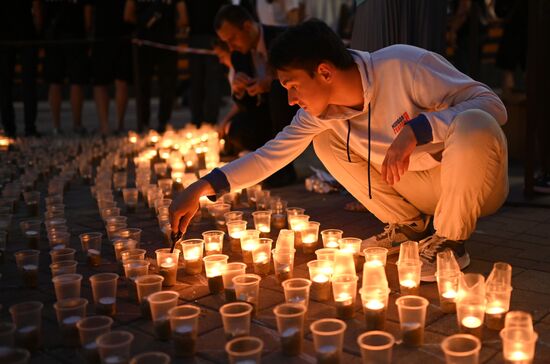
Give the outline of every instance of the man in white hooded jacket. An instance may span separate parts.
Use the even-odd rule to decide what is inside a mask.
[[[263,147],[212,172],[189,187],[175,199],[170,209],[173,231],[184,231],[197,208],[200,196],[218,194],[256,184],[295,159],[312,141],[316,153],[327,169],[348,191],[379,219],[388,225],[383,232],[364,241],[362,246],[383,246],[395,254],[402,242],[410,240],[419,241],[423,281],[435,281],[436,254],[446,249],[453,251],[462,270],[471,262],[463,244],[474,230],[478,217],[496,212],[505,200],[508,190],[506,139],[500,127],[508,119],[505,107],[497,96],[485,85],[461,73],[438,54],[407,45],[394,45],[372,53],[347,49],[329,27],[318,21],[308,21],[283,33],[271,47],[269,60],[281,83],[288,91],[289,104],[301,107],[291,123]],[[429,222],[432,217],[435,231],[431,231]]]

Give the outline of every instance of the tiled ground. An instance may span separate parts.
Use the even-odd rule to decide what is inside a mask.
[[[467,246],[473,259],[468,271],[488,274],[494,261],[505,261],[513,264],[513,278],[512,309],[528,310],[533,313],[539,335],[536,363],[548,362],[550,354],[550,213],[548,209],[503,207],[496,215],[482,219]],[[1,267],[2,277],[0,281],[0,321],[10,321],[8,306],[26,300],[38,300],[44,302],[43,321],[43,349],[33,355],[32,363],[48,363],[58,362],[75,363],[83,361],[77,349],[65,347],[61,341],[52,304],[55,300],[48,266],[50,262],[47,241],[43,236],[41,243],[40,272],[39,288],[35,290],[20,288],[12,253]],[[380,230],[382,226],[371,214],[346,212],[342,205],[351,199],[348,195],[319,195],[306,192],[300,184],[271,192],[288,200],[290,205],[304,207],[313,220],[321,222],[321,228],[341,228],[347,236],[365,237]],[[227,362],[223,347],[225,341],[218,309],[224,302],[222,297],[209,294],[205,279],[201,277],[187,277],[180,269],[179,282],[173,289],[180,293],[180,302],[197,304],[202,309],[197,357],[192,360],[175,359],[175,362],[217,363]],[[88,187],[76,180],[65,196],[66,214],[72,235],[72,246],[77,249],[79,263],[78,272],[84,275],[82,296],[92,301],[91,291],[88,277],[96,272],[119,271],[111,248],[104,238],[103,251],[105,255],[104,263],[97,269],[88,268],[79,250],[78,235],[83,232],[102,231],[103,227],[94,201]],[[252,334],[261,337],[265,342],[263,363],[281,363],[316,362],[309,330],[306,335],[304,354],[294,359],[281,356],[272,308],[283,300],[283,292],[272,275],[262,280],[261,297],[259,313],[252,326]],[[443,362],[443,355],[438,345],[444,337],[457,332],[456,316],[442,313],[438,306],[437,291],[435,283],[421,286],[421,295],[429,299],[425,345],[419,349],[410,349],[397,344],[394,349],[394,363],[419,363],[423,361]],[[172,353],[171,343],[157,340],[152,330],[152,324],[140,317],[138,306],[129,300],[124,279],[120,279],[118,286],[118,305],[114,328],[134,332],[133,353],[156,350]],[[161,246],[162,239],[155,218],[142,204],[135,213],[127,214],[130,227],[143,228],[142,245],[151,260],[155,249]],[[359,306],[355,319],[349,320],[345,338],[345,357],[348,364],[361,362],[355,339],[364,329]],[[399,296],[394,257],[386,267],[392,291],[386,329],[399,338],[399,327],[395,299]],[[481,360],[485,363],[502,363],[501,346],[497,332],[485,329]],[[9,233],[9,253],[25,247],[18,226],[19,221],[26,218],[27,211],[21,202]],[[308,315],[308,323],[320,318],[335,316],[335,309],[331,304],[311,301]],[[306,262],[314,256],[298,252],[295,265],[296,276],[308,277]],[[202,231],[212,228],[211,222],[204,220],[190,229],[189,237],[199,236]],[[226,249],[232,262],[241,258]],[[88,313],[93,315],[94,307],[90,303]]]

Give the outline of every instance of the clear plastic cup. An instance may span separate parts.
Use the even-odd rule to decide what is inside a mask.
[[[338,229],[326,229],[322,231],[321,230],[321,234],[324,248],[332,248],[339,249],[339,242],[338,244],[339,239],[341,239],[343,235],[343,231]]]
[[[370,331],[362,334],[356,339],[361,352],[362,362],[364,364],[391,364],[392,360],[392,353],[395,340],[392,334],[382,331]]]
[[[321,319],[314,322],[310,325],[310,329],[313,335],[314,347],[316,352],[317,362],[319,364],[340,363],[342,359],[342,354],[344,337],[344,333],[347,327],[346,323],[340,320],[327,318],[328,319]]]
[[[199,322],[199,316],[202,310],[196,306],[190,305],[181,305],[170,309],[168,312],[170,323],[173,344],[175,355],[179,357],[190,357],[195,356]]]
[[[243,216],[243,212],[241,211],[230,211],[226,213],[225,212],[224,217],[227,225],[229,222],[236,221],[242,221]]]
[[[245,302],[235,302],[231,303],[228,303],[220,307],[220,312],[222,319],[226,341],[228,341],[237,337],[246,336],[250,335],[251,314],[253,307],[249,304]]]
[[[365,258],[365,262],[369,264],[377,265],[381,265],[385,267],[387,260],[388,249],[381,247],[369,247],[365,249],[364,248],[363,253]]]
[[[400,291],[402,295],[418,295],[419,293],[422,261],[418,260],[401,260],[397,262],[398,275],[399,277]]]
[[[505,321],[505,328],[522,328],[527,329],[533,331],[533,322],[531,314],[527,312],[521,311],[510,311],[506,314]]]
[[[186,274],[191,275],[197,275],[202,273],[202,269],[203,263],[202,261],[204,248],[204,241],[201,239],[187,239],[182,242],[180,246],[181,246],[185,267],[184,268]]]
[[[281,229],[278,234],[275,246],[276,251],[277,250],[290,250],[294,249],[295,241],[295,234],[293,230],[287,229]]]
[[[13,322],[16,326],[15,337],[16,346],[22,347],[32,352],[38,349],[41,344],[41,336],[42,314],[43,305],[41,302],[33,301],[28,301],[12,305],[9,309]]]
[[[205,251],[205,255],[221,254],[223,249],[223,243],[225,232],[218,230],[209,230],[211,231],[206,231],[202,233],[202,235],[204,242]]]
[[[356,272],[354,254],[350,251],[339,250],[335,252],[334,265],[334,271],[333,275],[348,274],[355,274]]]
[[[232,280],[235,288],[236,299],[239,301],[243,301],[248,303],[253,306],[252,316],[255,316],[259,305],[260,285],[261,277],[255,274],[244,274],[235,276]]]
[[[53,306],[56,312],[56,315],[64,343],[68,346],[77,346],[79,342],[77,323],[86,316],[86,308],[89,301],[83,298],[68,298],[55,302]]]
[[[131,345],[134,339],[134,335],[127,331],[111,331],[103,334],[96,338],[96,342],[98,349],[101,361],[103,364],[118,363],[127,363],[130,358],[130,353]]]
[[[339,319],[346,320],[353,318],[355,314],[355,303],[357,292],[357,283],[358,277],[354,274],[344,274],[340,275],[336,275],[332,277],[332,287],[334,300],[336,304],[337,316]]]
[[[130,360],[130,364],[171,364],[171,359],[169,355],[165,353],[161,352],[146,352],[135,356]]]
[[[4,364],[25,364],[29,363],[31,355],[29,351],[21,348],[5,347],[0,346],[0,362]]]
[[[233,339],[225,344],[225,349],[228,354],[230,364],[246,363],[254,364],[252,363],[259,364],[261,361],[261,356],[264,344],[260,338],[250,336],[246,336]]]
[[[162,249],[157,249],[155,252],[156,256],[158,273],[164,278],[163,285],[165,287],[170,287],[176,284],[177,278],[178,261],[180,254],[180,249],[175,249],[171,253],[169,248],[164,248]]]
[[[40,251],[36,250],[21,250],[15,253],[16,264],[21,277],[23,286],[30,288],[36,288],[38,285],[38,277],[39,257]]]
[[[281,350],[284,355],[289,356],[297,356],[301,354],[303,343],[304,325],[306,312],[306,308],[302,305],[290,303],[284,303],[276,306],[273,311],[276,318],[277,327],[280,337]]]
[[[272,254],[273,258],[275,275],[279,283],[281,283],[288,279],[290,279],[293,277],[294,265],[294,257],[296,249],[273,249]]]
[[[312,260],[307,263],[308,268],[309,272],[309,276],[312,283],[310,290],[310,294],[312,299],[319,301],[328,301],[331,297],[331,278],[333,271],[333,261],[329,260]]]
[[[79,235],[82,247],[82,251],[86,254],[89,265],[95,267],[100,265],[101,261],[101,253],[102,233],[98,232],[91,232]]]
[[[162,291],[162,285],[164,277],[160,275],[149,274],[149,275],[140,276],[136,278],[134,282],[136,286],[137,292],[137,296],[140,306],[142,318],[151,319],[151,314],[150,305],[148,300],[148,296],[154,293]]]
[[[531,330],[523,328],[505,328],[500,331],[500,336],[502,340],[503,350],[503,355],[505,363],[516,363],[527,364],[532,363],[535,353],[535,346],[538,338],[538,334]]]
[[[170,320],[168,312],[177,305],[179,297],[179,293],[174,291],[162,291],[153,293],[148,296],[149,305],[150,305],[152,319],[154,324],[155,332],[157,336],[160,340],[169,340],[171,336]]]
[[[53,277],[64,274],[75,274],[78,263],[79,262],[72,260],[74,261],[63,261],[56,263],[54,263],[50,264],[50,268],[52,276]]]
[[[116,312],[116,305],[118,274],[114,273],[99,273],[93,275],[89,278],[92,286],[92,291],[96,310],[96,314],[102,315],[113,316]]]
[[[301,231],[302,248],[304,254],[313,254],[317,248],[318,238],[320,223],[313,221],[309,221],[306,225]]]
[[[249,264],[253,263],[252,251],[258,246],[261,232],[259,230],[249,229],[242,232],[241,239],[241,247],[243,262]]]
[[[134,301],[137,301],[137,291],[135,283],[135,279],[140,276],[147,275],[148,273],[150,263],[146,260],[132,259],[128,259],[124,264],[124,269],[125,275],[127,279],[128,291],[128,297]]]
[[[74,298],[80,298],[81,290],[82,275],[78,274],[61,274],[63,275],[58,275],[52,278],[53,283],[57,301],[65,299]]]
[[[481,348],[481,341],[475,336],[467,334],[455,334],[444,339],[441,344],[441,347],[445,355],[446,363],[449,364],[479,364],[479,356]]]
[[[228,234],[230,238],[230,242],[231,250],[234,252],[240,251],[241,248],[240,239],[247,226],[247,221],[241,220],[234,220],[227,222],[227,228]]]
[[[113,246],[115,254],[116,261],[119,262],[121,261],[121,253],[124,251],[138,248],[138,244],[136,240],[131,239],[127,238],[118,238],[113,241]]]
[[[224,272],[222,276],[224,286],[225,296],[226,302],[232,302],[236,301],[235,287],[233,282],[233,278],[239,275],[245,274],[247,266],[245,263],[239,262],[233,262],[227,264]]]
[[[328,260],[334,263],[336,251],[340,250],[336,248],[320,248],[322,249],[318,249],[314,252],[316,253],[317,260]]]
[[[75,256],[76,250],[71,248],[63,248],[59,249],[50,251],[50,255],[52,263],[57,263],[63,261],[73,261],[75,260]]]
[[[363,267],[363,261],[361,257],[361,248],[362,240],[358,238],[350,237],[344,237],[339,240],[340,251],[347,252],[351,253],[353,256],[354,264],[356,272],[360,272]]]
[[[131,213],[135,212],[136,207],[138,202],[138,192],[137,188],[123,188],[122,193],[123,191],[123,197],[126,207],[127,211]]]
[[[203,258],[208,285],[210,293],[214,294],[222,292],[224,288],[223,280],[222,276],[226,268],[227,264],[228,256],[223,254],[213,254],[215,255],[210,255]]]
[[[0,322],[0,347],[4,346],[7,347],[13,347],[15,343],[15,332],[16,328],[14,324],[13,323],[5,322]]]
[[[123,265],[129,260],[145,260],[146,249],[130,249],[129,250],[125,250],[121,252],[121,261]]]
[[[284,290],[285,300],[288,303],[293,303],[303,305],[307,311],[309,300],[310,288],[312,283],[310,280],[302,278],[294,278],[285,280],[282,284]]]
[[[267,210],[268,211],[256,211],[252,213],[253,218],[254,222],[255,230],[259,230],[262,237],[268,237],[270,233],[271,229],[271,211]]]
[[[429,301],[422,297],[409,295],[401,297],[396,300],[396,304],[398,308],[398,312],[400,320],[400,325],[403,343],[407,346],[418,347],[422,346],[424,341],[424,330],[427,308]]]
[[[84,356],[89,363],[96,363],[100,361],[98,349],[96,342],[96,338],[105,333],[110,332],[113,323],[113,319],[107,316],[97,315],[99,316],[93,316],[81,319],[76,325],[78,330],[80,342]]]
[[[267,276],[270,272],[271,252],[272,244],[273,240],[268,238],[260,238],[258,245],[256,247],[252,252],[252,256],[254,269],[254,273],[259,275],[263,277]]]
[[[42,221],[34,219],[35,220],[27,220],[20,222],[20,227],[22,232],[25,237],[27,242],[27,246],[31,249],[37,249],[39,245],[41,228]]]
[[[66,248],[70,245],[70,234],[67,230],[63,231],[60,229],[67,229],[64,227],[56,227],[55,230],[49,230],[48,233],[49,244],[51,249],[54,250]]]
[[[360,291],[366,331],[379,331],[385,329],[386,315],[388,307],[388,301],[390,290],[388,286],[366,286],[364,285]]]

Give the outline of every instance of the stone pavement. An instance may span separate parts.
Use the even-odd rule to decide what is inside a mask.
[[[467,244],[473,261],[467,271],[488,274],[494,262],[503,261],[513,264],[513,287],[511,308],[532,311],[539,336],[535,363],[546,363],[550,358],[550,209],[505,207],[493,216],[481,219],[475,233]],[[9,233],[7,261],[0,267],[2,274],[0,281],[0,321],[11,321],[8,310],[9,306],[21,301],[36,300],[43,302],[43,348],[32,356],[32,363],[75,363],[84,362],[77,349],[64,347],[61,341],[53,306],[55,300],[49,267],[48,243],[44,235],[41,240],[39,289],[26,289],[19,286],[13,252],[26,247],[19,229],[19,221],[27,217],[27,211],[21,200]],[[315,358],[309,324],[316,319],[336,316],[334,304],[311,301],[307,317],[304,353],[294,358],[283,357],[279,350],[279,342],[272,308],[284,300],[283,290],[271,274],[262,280],[258,316],[253,321],[251,334],[262,338],[265,343],[262,363],[315,363]],[[209,294],[205,276],[186,276],[180,268],[178,284],[173,289],[180,293],[180,304],[191,303],[201,307],[200,332],[197,355],[193,360],[173,359],[177,363],[217,363],[228,362],[224,350],[225,339],[218,309],[224,302],[223,297]],[[381,230],[382,226],[371,214],[343,211],[343,204],[352,198],[341,194],[320,195],[307,192],[301,184],[271,191],[273,195],[278,195],[289,201],[289,205],[304,207],[312,220],[321,222],[321,228],[341,228],[346,236],[366,237]],[[112,248],[104,237],[103,246],[104,262],[98,269],[92,269],[87,266],[80,250],[78,235],[83,232],[104,231],[97,207],[88,187],[77,180],[65,194],[66,215],[72,236],[71,246],[77,250],[79,265],[77,271],[84,276],[81,295],[89,300],[88,315],[94,314],[89,276],[98,272],[119,272]],[[457,332],[456,315],[442,313],[438,305],[437,288],[435,284],[422,284],[421,295],[429,299],[425,345],[418,349],[410,349],[398,344],[394,347],[394,363],[443,362],[443,354],[438,345],[444,337]],[[135,336],[132,348],[133,353],[157,350],[172,353],[171,343],[157,340],[154,335],[152,323],[140,317],[139,307],[129,299],[125,280],[120,277],[118,285],[117,312],[113,329],[131,331]],[[143,228],[141,247],[147,250],[147,256],[154,266],[154,250],[162,246],[162,238],[156,220],[141,203],[136,212],[128,215],[128,226]],[[391,290],[386,329],[399,339],[399,323],[394,299],[399,297],[395,256],[389,260],[386,270]],[[345,360],[349,363],[360,363],[356,337],[365,330],[359,303],[355,318],[347,321],[348,328],[345,335]],[[485,329],[481,358],[483,363],[503,363],[498,332]],[[295,276],[308,278],[306,262],[315,257],[298,251],[295,263]],[[204,220],[191,228],[188,237],[200,237],[200,232],[213,228],[211,221]],[[230,261],[240,260],[240,255],[233,255],[226,246],[224,253],[230,254]],[[251,225],[250,209],[244,209]],[[124,205],[119,195],[119,206]]]

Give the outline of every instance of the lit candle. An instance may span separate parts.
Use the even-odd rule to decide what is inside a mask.
[[[268,260],[268,255],[266,253],[262,252],[260,253],[258,253],[256,257],[255,263],[266,263]]]
[[[220,244],[218,243],[207,243],[206,246],[206,251],[209,252],[216,252],[220,251]]]
[[[191,262],[199,260],[201,255],[200,248],[198,247],[194,247],[196,248],[191,248],[186,250],[185,253],[185,257],[186,261]]]
[[[377,259],[372,259],[374,260],[370,260],[366,262],[369,266],[373,266],[374,267],[379,266],[383,266],[383,262],[381,260]]]
[[[337,306],[337,315],[340,319],[344,320],[352,318],[354,315],[354,300],[352,296],[347,292],[340,292],[335,298],[335,302]]]
[[[374,299],[371,299],[370,301],[369,299],[365,305],[366,308],[372,310],[378,310],[384,308],[384,304],[382,301]]]
[[[472,316],[468,316],[462,319],[462,325],[467,328],[472,329],[473,329],[477,328],[481,326],[482,322],[479,318]]]
[[[514,362],[514,361],[521,362],[528,360],[529,358],[528,354],[522,351],[512,351],[507,359],[508,360]]]
[[[442,297],[446,298],[447,299],[455,299],[457,295],[457,291],[452,289],[450,289],[442,293]]]
[[[270,227],[267,225],[263,224],[259,224],[258,223],[257,228],[261,233],[270,233]]]
[[[386,314],[385,303],[381,300],[372,298],[363,303],[363,310],[365,321],[366,329],[367,331],[378,330],[384,330],[385,324]]]
[[[320,283],[325,283],[329,281],[329,277],[327,275],[323,274],[316,274],[312,279],[313,282]]]
[[[489,328],[495,330],[501,330],[504,326],[504,320],[507,309],[503,307],[501,301],[496,301],[490,306],[486,308],[485,324]]]

